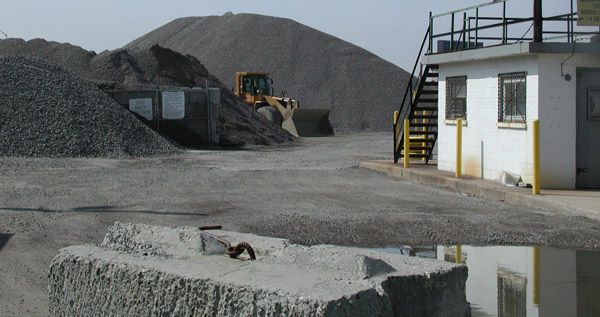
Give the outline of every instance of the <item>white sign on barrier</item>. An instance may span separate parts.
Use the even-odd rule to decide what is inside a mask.
[[[183,119],[185,115],[185,93],[182,91],[163,91],[162,94],[162,118],[165,119],[177,120],[178,119]]]
[[[147,120],[152,120],[153,118],[152,105],[152,99],[150,98],[141,98],[137,99],[129,99],[129,110],[141,116]]]

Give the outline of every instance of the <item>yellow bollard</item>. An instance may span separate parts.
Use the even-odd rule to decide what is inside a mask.
[[[533,304],[535,305],[539,305],[539,294],[540,284],[539,274],[540,268],[540,249],[534,246],[533,251]]]
[[[462,172],[461,174],[462,160],[462,119],[457,119],[456,122],[457,127],[456,136],[456,170],[455,177],[457,178],[461,178]]]
[[[407,118],[404,121],[404,168],[408,168],[409,166],[410,151],[410,147],[409,128],[410,122]]]
[[[420,144],[422,147],[426,147],[428,143],[424,142]],[[423,119],[422,122],[426,124],[427,123],[429,123],[429,120],[427,119]],[[428,152],[425,150],[421,150],[421,154],[425,155]],[[422,129],[423,132],[427,132],[427,127],[424,126]],[[428,114],[428,112],[427,111],[423,111],[422,113],[424,116]],[[427,138],[427,134],[425,134],[421,136],[424,138]],[[426,161],[426,158],[424,157],[420,159],[423,161]]]
[[[397,124],[399,115],[399,111],[394,111],[394,123],[395,129],[394,127],[395,139],[394,137],[395,142],[394,146],[394,150],[397,151],[400,144],[399,133],[400,126],[398,125]]]
[[[457,245],[456,248],[456,257],[455,262],[458,263],[463,263],[462,256],[462,245]]]
[[[540,194],[540,145],[539,124],[539,120],[533,120],[532,124],[533,132],[533,184],[533,188],[532,192],[535,196]]]

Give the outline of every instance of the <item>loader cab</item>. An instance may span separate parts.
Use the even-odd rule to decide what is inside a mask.
[[[242,92],[249,94],[253,96],[259,95],[259,91],[263,94],[270,94],[270,84],[268,76],[242,76]]]
[[[272,81],[269,77],[269,73],[257,72],[237,72],[236,75],[236,79],[235,94],[241,98],[244,99],[245,96],[258,96],[264,94],[269,95],[273,94],[271,92]]]

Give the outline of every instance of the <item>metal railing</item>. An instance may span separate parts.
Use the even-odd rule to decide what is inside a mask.
[[[534,17],[510,17],[506,15],[507,0],[497,0],[435,15],[430,12],[429,17],[429,47],[427,54],[434,54],[434,40],[445,38],[449,40],[449,49],[443,51],[453,51],[473,48],[485,45],[482,41],[497,41],[493,43],[486,43],[486,46],[492,45],[505,44],[512,42],[530,41],[534,40],[534,36],[527,36],[536,21]],[[541,29],[542,40],[550,40],[565,39],[569,43],[575,42],[579,36],[595,35],[600,34],[600,31],[589,31],[589,27],[575,28],[575,23],[578,19],[578,15],[574,10],[573,0],[570,0],[570,13],[541,18],[541,23],[548,22],[553,28]],[[450,31],[435,34],[434,23],[437,27],[437,19],[450,16]],[[501,16],[480,16],[480,8],[501,4]],[[457,30],[456,25],[457,15],[462,14],[462,24]],[[514,35],[509,33],[509,26],[520,33]],[[491,35],[485,33],[499,30],[500,34],[496,33]],[[437,53],[441,53],[440,46]],[[520,26],[515,28],[512,26]]]
[[[415,81],[415,73],[423,55],[425,45],[428,41],[430,31],[428,27],[422,42],[418,53],[406,88],[398,112],[399,116],[395,119],[393,124],[394,134],[394,162],[397,162],[399,155],[399,150],[397,150],[400,133],[399,126],[403,124],[404,119],[408,118],[409,113],[408,112],[412,106],[414,96],[413,91],[419,85],[421,80],[423,80],[422,75],[422,68],[419,68],[418,78]],[[429,46],[427,50],[428,52],[431,48]]]

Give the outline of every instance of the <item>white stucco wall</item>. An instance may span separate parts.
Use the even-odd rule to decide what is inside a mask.
[[[445,64],[440,65],[439,72],[439,103],[438,120],[439,124],[438,143],[438,169],[455,172],[456,152],[456,125],[445,123],[445,82],[447,77],[467,75],[467,113],[466,126],[463,126],[462,171],[463,175],[480,177],[483,163],[483,177],[487,179],[498,179],[502,170],[522,176],[525,182],[531,182],[532,172],[531,158],[532,150],[531,121],[538,118],[537,107],[538,97],[538,57],[534,55],[525,55],[517,57],[492,59],[488,60]],[[498,107],[498,74],[513,72],[527,72],[526,111],[527,129],[501,128],[497,127]]]
[[[539,108],[541,151],[541,160],[540,169],[542,188],[575,188],[576,176],[576,92],[577,86],[576,67],[600,67],[600,55],[582,54],[576,54],[570,57],[570,54],[540,54],[539,59]],[[561,74],[561,64],[564,60],[562,75],[571,75],[571,80],[567,81]]]
[[[570,54],[522,54],[522,55],[456,63],[440,64],[439,89],[439,102],[438,169],[455,172],[456,146],[456,125],[445,123],[445,78],[455,76],[467,76],[467,125],[463,127],[463,147],[462,174],[482,178],[481,172],[483,163],[483,178],[498,180],[503,171],[521,176],[526,183],[532,183],[532,120],[540,118],[541,152],[541,188],[575,188],[576,166],[576,67],[600,67],[600,59],[597,54],[575,54],[569,58]],[[498,75],[503,73],[520,72],[527,72],[526,128],[503,128],[497,126],[498,108]],[[563,74],[570,74],[572,78],[567,82],[561,74],[561,63],[566,60],[563,66]]]

